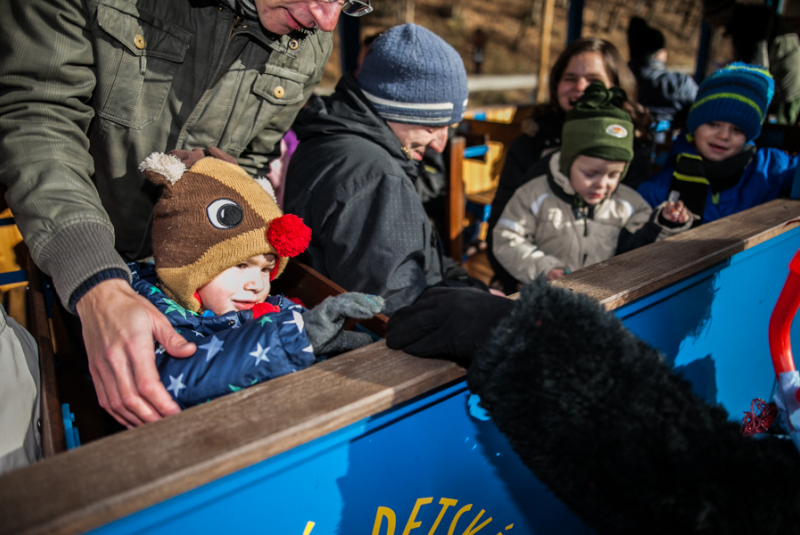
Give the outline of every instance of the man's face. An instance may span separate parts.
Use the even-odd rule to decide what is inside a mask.
[[[423,154],[428,146],[439,153],[443,152],[447,142],[448,136],[448,126],[430,126],[407,124],[387,121],[388,126],[392,129],[410,158],[418,161],[422,160]]]
[[[270,32],[280,35],[285,35],[293,31],[298,30],[318,28],[323,31],[330,32],[335,28],[342,8],[343,0],[336,2],[323,2],[316,0],[254,0],[262,26]]]

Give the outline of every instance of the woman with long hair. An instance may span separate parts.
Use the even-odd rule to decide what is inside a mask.
[[[634,159],[630,165],[625,183],[633,188],[650,176],[650,161],[652,148],[651,119],[646,109],[636,102],[638,90],[636,80],[616,47],[610,42],[596,38],[583,38],[572,43],[562,52],[551,70],[548,82],[550,100],[533,107],[530,117],[523,122],[523,135],[512,141],[507,152],[497,191],[492,206],[489,221],[488,244],[488,256],[495,274],[495,279],[501,283],[503,291],[510,293],[518,290],[517,281],[500,266],[491,252],[492,240],[492,231],[509,200],[517,189],[531,178],[540,175],[534,168],[538,162],[546,162],[545,156],[561,147],[561,133],[565,116],[590,83],[596,80],[603,82],[606,87],[617,86],[625,91],[627,98],[624,108],[631,116],[635,128]]]

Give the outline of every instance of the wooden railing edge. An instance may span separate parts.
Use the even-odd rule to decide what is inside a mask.
[[[302,372],[282,377],[193,408],[166,419],[96,441],[0,477],[0,533],[78,533],[93,529],[245,468],[425,394],[463,379],[465,370],[449,362],[418,358],[387,348],[384,342],[377,343],[318,364]],[[299,398],[297,392],[307,393]]]
[[[777,199],[751,209],[701,226],[691,230],[582,269],[555,281],[555,285],[586,294],[598,300],[609,310],[613,310],[728,259],[738,253],[756,246],[778,235],[797,228],[800,215],[800,200],[786,199]]]

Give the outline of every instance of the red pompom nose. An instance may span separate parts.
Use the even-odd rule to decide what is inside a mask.
[[[291,214],[287,214],[273,220],[266,232],[267,239],[280,257],[293,257],[303,252],[309,244],[311,237],[311,229],[304,224],[301,218]]]

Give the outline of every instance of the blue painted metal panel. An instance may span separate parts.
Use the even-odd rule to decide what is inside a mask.
[[[506,534],[592,533],[524,467],[495,426],[471,409],[465,383],[459,383],[375,416],[98,529],[95,534],[253,532],[286,535],[354,534],[399,535],[403,533]],[[800,230],[793,230],[616,311],[631,330],[660,349],[706,399],[722,403],[737,420],[754,397],[770,398],[774,382],[767,344],[767,321],[788,272],[787,263],[800,245]]]
[[[247,530],[278,535],[304,534],[311,521],[314,525],[309,534],[402,534],[407,526],[418,525],[418,533],[456,533],[473,532],[483,525],[479,533],[593,533],[556,500],[522,464],[493,423],[470,416],[466,386],[462,383],[358,423],[97,530],[95,533],[153,534],[243,532]]]
[[[743,412],[749,409],[752,398],[770,399],[775,382],[770,360],[767,334],[770,315],[788,273],[788,263],[800,246],[800,230],[793,230],[737,255],[722,263],[617,310],[617,314],[633,332],[659,349],[676,368],[694,384],[696,392],[707,401],[721,403],[735,420],[740,420]],[[793,328],[793,339],[799,339],[800,333],[794,334],[800,326],[800,321]]]

